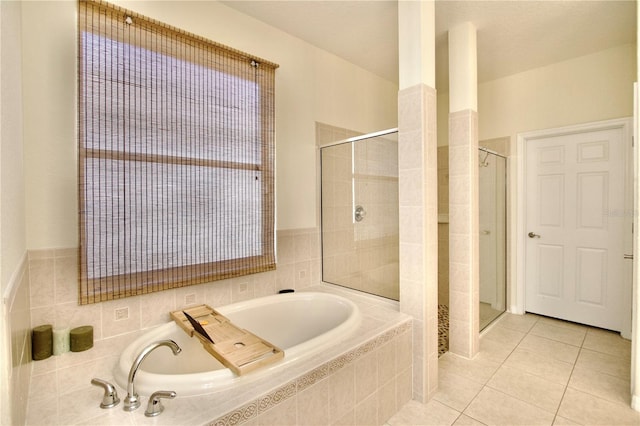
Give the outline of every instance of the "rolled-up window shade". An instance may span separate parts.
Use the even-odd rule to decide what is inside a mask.
[[[79,86],[79,150],[80,304],[104,301],[275,269],[274,230],[274,78],[276,65],[101,1],[80,1],[79,6],[78,62]]]

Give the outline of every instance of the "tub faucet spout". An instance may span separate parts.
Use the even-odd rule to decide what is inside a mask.
[[[127,384],[127,395],[124,399],[124,405],[123,409],[126,411],[132,411],[136,409],[140,406],[140,402],[138,395],[135,391],[134,382],[135,376],[140,365],[147,355],[160,346],[168,346],[172,350],[174,355],[178,355],[181,351],[181,349],[175,341],[171,340],[161,340],[152,343],[145,347],[138,355],[134,361],[129,372]]]

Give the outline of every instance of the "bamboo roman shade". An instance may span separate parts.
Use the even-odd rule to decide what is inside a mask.
[[[80,304],[87,304],[275,269],[274,238],[274,78],[276,65],[100,1],[80,1],[79,6],[78,62],[79,86],[79,156]]]

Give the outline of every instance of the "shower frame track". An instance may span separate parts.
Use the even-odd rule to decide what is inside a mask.
[[[327,143],[318,147],[321,149],[343,144],[355,142],[362,140],[376,137],[398,132],[398,128],[394,128],[371,133],[364,134],[333,142]]]

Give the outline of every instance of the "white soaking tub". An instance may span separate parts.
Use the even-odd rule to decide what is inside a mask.
[[[218,391],[275,373],[300,359],[313,355],[348,337],[360,325],[360,312],[354,303],[340,296],[326,293],[301,292],[274,295],[214,308],[237,325],[278,346],[285,354],[282,360],[239,377],[221,364],[204,349],[196,337],[191,338],[172,321],[149,331],[126,347],[121,356],[114,372],[115,379],[122,388],[126,389],[128,373],[135,358],[146,345],[159,340],[172,339],[183,349],[176,357],[169,348],[159,347],[149,354],[142,363],[135,377],[135,389],[139,395],[148,395],[160,389],[175,391],[178,396],[192,396]]]

